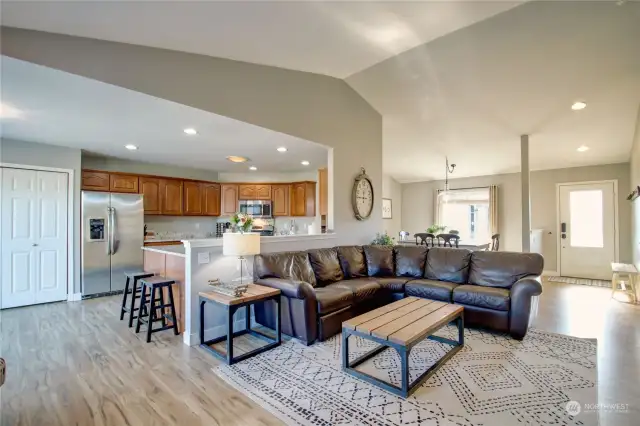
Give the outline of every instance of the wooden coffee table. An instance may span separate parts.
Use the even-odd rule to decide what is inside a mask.
[[[400,300],[351,319],[342,323],[342,359],[343,371],[400,396],[408,397],[464,345],[463,306],[413,297],[407,297]],[[401,387],[388,383],[354,368],[383,351],[391,347],[398,351],[401,361]],[[448,352],[426,371],[410,384],[409,380],[409,354],[412,348],[426,338],[454,346]],[[352,334],[379,343],[381,346],[349,362],[349,350],[348,339]],[[441,328],[455,319],[458,329],[458,341],[452,340],[432,335]]]

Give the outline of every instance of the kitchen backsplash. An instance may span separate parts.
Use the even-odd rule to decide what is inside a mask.
[[[159,235],[169,236],[173,235],[188,238],[203,238],[215,235],[217,218],[213,217],[197,217],[163,216],[145,215],[145,223],[147,226],[147,232],[152,231]]]

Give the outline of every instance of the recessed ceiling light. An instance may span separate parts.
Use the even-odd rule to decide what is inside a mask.
[[[247,159],[249,158],[238,156],[227,156],[226,159],[232,162],[237,163],[243,163],[249,160]]]
[[[125,148],[129,150],[136,150],[139,148],[135,145],[131,144],[127,144],[126,146],[125,144]]]
[[[285,147],[280,147],[276,149],[278,150],[276,151],[281,152],[287,152],[287,148]]]
[[[579,101],[572,104],[571,109],[574,110],[581,110],[585,108],[586,108],[587,104],[585,102]]]
[[[310,164],[309,161],[303,160],[305,161],[301,161],[301,164],[307,166]]]
[[[196,135],[197,133],[196,129],[192,128],[186,128],[185,130],[184,128],[184,133],[188,134],[189,135]]]
[[[578,153],[579,152],[584,152],[589,150],[589,147],[588,147],[584,145],[583,145],[577,148]]]
[[[258,168],[254,166],[250,166],[249,169],[253,171],[256,171],[257,169]]]

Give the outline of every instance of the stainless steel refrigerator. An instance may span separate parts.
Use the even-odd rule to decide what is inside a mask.
[[[140,271],[143,267],[143,253],[141,248],[144,243],[144,221],[143,196],[136,194],[121,194],[87,191],[82,191],[82,229],[81,233],[82,255],[82,296],[88,296],[115,291],[123,290],[125,285],[124,271]]]

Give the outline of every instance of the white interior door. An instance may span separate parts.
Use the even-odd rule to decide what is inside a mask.
[[[2,229],[1,254],[2,274],[1,272],[2,292],[1,308],[6,308],[64,300],[67,298],[67,219],[68,174],[64,173],[8,168],[1,168],[1,212],[0,220]]]
[[[564,276],[597,279],[611,279],[611,262],[615,261],[616,255],[616,198],[614,182],[598,182],[579,184],[559,184],[559,209],[560,253],[560,274]]]

